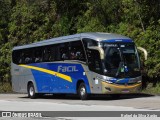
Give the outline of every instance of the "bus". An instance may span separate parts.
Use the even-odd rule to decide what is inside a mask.
[[[13,91],[20,93],[28,93],[28,96],[32,99],[37,97],[42,94],[78,94],[81,100],[89,99],[87,98],[92,94],[103,94],[116,95],[134,93],[138,93],[141,89],[142,81],[140,61],[137,49],[134,42],[131,38],[124,36],[116,34],[110,33],[101,33],[97,32],[93,33],[92,32],[88,33],[83,33],[72,35],[54,38],[26,45],[14,47],[12,51],[12,60],[11,67],[12,85]]]

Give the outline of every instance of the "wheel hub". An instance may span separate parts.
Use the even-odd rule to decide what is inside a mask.
[[[84,96],[86,92],[85,88],[83,86],[80,90],[81,97],[82,96]]]
[[[29,92],[31,97],[32,95],[33,97],[34,92],[34,88],[32,87],[31,86]]]

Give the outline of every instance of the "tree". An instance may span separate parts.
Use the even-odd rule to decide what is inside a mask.
[[[128,36],[134,40],[137,46],[141,46],[147,49],[149,56],[148,60],[145,63],[147,74],[151,78],[160,79],[160,51],[159,53],[160,46],[160,34],[159,36],[160,28],[160,0],[96,0],[34,0],[0,0],[0,46],[0,64],[1,66],[0,71],[0,75],[4,80],[9,78],[10,73],[11,51],[14,46],[27,44],[42,40],[51,38],[61,36],[83,32],[110,32],[117,33]]]

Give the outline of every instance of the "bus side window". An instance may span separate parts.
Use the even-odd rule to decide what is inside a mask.
[[[20,64],[24,64],[25,63],[24,60],[25,59],[24,50],[18,50],[19,52],[18,53],[19,57],[18,55],[18,59],[17,63]]]
[[[32,54],[31,49],[27,49],[24,51],[24,63],[27,64],[28,64],[32,62]],[[23,56],[23,54],[21,55]],[[22,57],[22,58],[23,58],[23,57]]]
[[[54,60],[56,61],[60,61],[61,59],[61,53],[60,48],[60,44],[55,44],[54,46],[55,52],[55,56]]]
[[[100,55],[99,51],[95,50],[87,50],[88,61],[88,65],[90,70],[97,73],[102,74],[102,66],[101,62]]]
[[[26,58],[27,54],[26,56],[26,50],[23,50],[21,54],[20,53],[21,57],[20,55],[20,62],[19,60],[20,64],[26,64]]]
[[[55,51],[54,45],[48,45],[50,46],[45,46],[43,50],[43,62],[48,62],[55,61],[55,53],[54,49]]]
[[[36,48],[35,50],[34,57],[34,61],[35,63],[42,62],[42,49],[40,48]]]
[[[88,48],[86,47],[88,47],[91,46],[89,47],[94,46],[98,46],[98,42],[92,39],[86,38],[85,38],[82,40],[86,51]]]
[[[77,60],[86,61],[84,50],[83,45],[81,41],[81,40],[77,41],[70,42],[70,47],[69,54],[70,60]]]
[[[61,44],[60,45],[60,52],[61,60],[68,60],[69,58],[68,52],[69,50],[69,43],[63,43]]]
[[[82,39],[83,43],[86,53],[88,61],[88,63],[90,58],[89,57],[89,53],[87,53],[91,50],[87,48],[93,46],[98,46],[98,42],[92,39],[86,38],[84,38]]]
[[[13,51],[12,55],[12,59],[13,63],[18,64],[22,64],[22,50],[17,50]]]
[[[56,55],[55,48],[54,47],[56,46],[52,45],[50,47],[51,53],[50,51],[49,61],[55,61],[55,53]]]
[[[45,46],[44,50],[43,51],[43,62],[49,62],[50,60],[51,51],[49,46]]]

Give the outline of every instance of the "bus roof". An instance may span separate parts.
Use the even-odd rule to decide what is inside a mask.
[[[54,38],[49,39],[38,42],[33,43],[21,46],[17,46],[12,49],[14,50],[19,49],[23,49],[33,47],[46,45],[59,43],[66,42],[74,41],[79,40],[83,38],[88,38],[93,39],[98,41],[102,41],[105,40],[105,41],[113,39],[131,39],[128,37],[117,34],[111,33],[94,32],[89,32],[87,33],[82,33],[71,35],[65,36]]]

